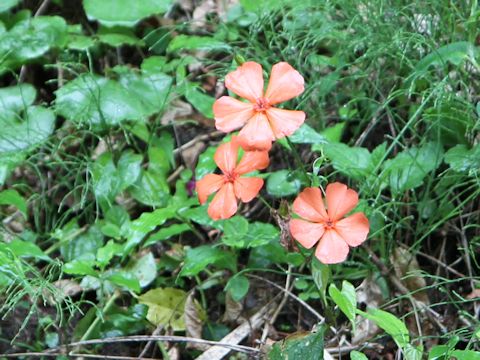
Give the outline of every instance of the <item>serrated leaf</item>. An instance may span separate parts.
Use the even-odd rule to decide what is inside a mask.
[[[94,277],[98,276],[97,272],[93,269],[93,261],[81,260],[73,260],[73,261],[66,263],[63,268],[64,272],[68,274],[77,275],[89,275]]]

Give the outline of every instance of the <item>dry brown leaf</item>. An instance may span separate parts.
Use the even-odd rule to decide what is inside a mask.
[[[195,338],[202,339],[202,331],[205,315],[199,303],[195,299],[193,290],[188,296],[185,303],[184,314],[185,324],[187,336]],[[187,347],[197,349],[202,351],[206,350],[209,346],[205,344],[193,343],[188,343]]]
[[[412,296],[417,300],[426,304],[430,303],[427,293],[425,289],[427,285],[425,280],[421,275],[420,268],[415,256],[406,249],[399,247],[397,247],[394,251],[390,259],[393,265],[396,276],[401,279],[409,291],[413,292]]]
[[[227,291],[225,299],[226,307],[225,312],[222,319],[223,322],[237,322],[243,320],[241,316],[243,309],[243,303],[234,301],[228,292]]]
[[[179,118],[183,118],[189,116],[193,113],[193,108],[189,103],[176,99],[169,105],[168,110],[164,114],[161,119],[161,125],[169,125],[175,120]]]
[[[382,291],[379,286],[372,277],[369,277],[363,281],[357,289],[357,300],[358,304],[364,304],[374,308],[379,308],[383,301]],[[356,318],[356,327],[352,337],[352,344],[359,344],[363,343],[374,336],[379,330],[378,326],[373,322],[358,315]]]

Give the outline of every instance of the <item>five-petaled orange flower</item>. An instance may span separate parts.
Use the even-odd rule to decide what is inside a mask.
[[[349,246],[356,247],[366,240],[369,230],[369,222],[365,215],[360,212],[344,218],[347,213],[354,209],[358,202],[358,195],[353,189],[348,189],[346,185],[337,182],[328,185],[326,189],[326,209],[319,188],[307,188],[298,195],[293,204],[293,211],[304,219],[293,219],[290,223],[290,230],[293,237],[305,248],[309,249],[319,242],[314,255],[324,264],[331,264],[343,262],[349,253]]]
[[[269,164],[269,159],[267,151],[246,151],[238,164],[237,161],[239,146],[236,136],[233,136],[231,141],[220,145],[216,151],[214,157],[214,161],[223,173],[222,175],[212,174],[208,174],[196,183],[196,188],[200,203],[203,204],[207,201],[209,195],[217,192],[210,204],[208,208],[208,215],[215,220],[231,218],[237,211],[237,203],[238,199],[244,202],[249,202],[258,194],[264,183],[263,179],[254,177],[243,177],[241,176],[253,171],[265,169]]]
[[[265,92],[262,66],[255,62],[246,62],[234,71],[228,74],[225,79],[225,86],[234,93],[249,101],[243,102],[228,96],[221,97],[214,103],[213,108],[216,128],[226,133],[242,128],[238,136],[239,145],[246,150],[269,150],[274,140],[293,134],[303,123],[306,115],[303,111],[286,110],[273,107],[275,105],[297,96],[304,91],[304,80],[300,73],[286,62],[277,63],[272,68],[269,83]]]

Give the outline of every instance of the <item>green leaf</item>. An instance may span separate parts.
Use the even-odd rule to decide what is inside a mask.
[[[223,225],[224,234],[222,238],[222,242],[229,246],[239,248],[251,248],[261,246],[269,243],[273,240],[278,239],[279,235],[279,230],[274,226],[270,224],[258,222],[250,223],[244,218],[240,216],[236,216],[224,221],[222,227]]]
[[[331,284],[329,288],[329,294],[340,309],[342,311],[352,324],[353,329],[355,329],[355,314],[357,301],[356,298],[356,294],[354,286],[347,281],[342,281],[342,288],[341,292],[335,285],[336,284]]]
[[[301,187],[301,182],[295,172],[293,173],[288,170],[280,170],[272,173],[268,176],[267,181],[266,187],[269,194],[275,197],[282,197],[297,194]]]
[[[180,276],[195,276],[203,270],[209,265],[214,264],[224,268],[236,269],[236,261],[232,261],[233,255],[222,249],[208,245],[203,245],[195,248],[191,248],[187,250],[184,265],[179,275]]]
[[[331,143],[323,147],[323,152],[332,162],[334,168],[352,179],[361,180],[368,176],[370,173],[371,153],[366,149],[361,147],[350,147],[342,143]]]
[[[175,210],[170,207],[166,208],[161,208],[148,213],[144,212],[140,217],[136,219],[131,222],[131,229],[146,234],[153,230],[158,226],[162,225],[168,220],[176,216]]]
[[[334,125],[323,130],[320,134],[329,142],[334,142],[339,143],[341,140],[344,129],[345,128],[346,122],[341,122],[339,123]]]
[[[454,350],[451,355],[459,360],[480,360],[480,352],[475,351],[471,350]]]
[[[93,261],[81,260],[73,260],[73,261],[66,263],[63,268],[64,272],[68,274],[75,275],[89,275],[94,277],[98,276],[97,272],[93,269]]]
[[[27,203],[25,200],[16,190],[12,189],[8,189],[0,192],[0,205],[12,205],[16,207],[24,216],[26,219],[27,217]]]
[[[120,27],[111,28],[101,27],[97,34],[98,38],[100,42],[108,45],[114,47],[118,47],[123,45],[138,46],[143,46],[144,44],[142,40],[138,38],[132,30],[128,28],[118,28]]]
[[[357,309],[357,313],[365,318],[374,322],[378,326],[391,336],[400,348],[405,349],[409,345],[410,339],[409,335],[408,330],[403,321],[399,320],[396,316],[390,313],[378,309],[374,309],[370,308],[366,313]]]
[[[237,302],[241,301],[246,295],[248,292],[250,284],[248,278],[242,275],[238,275],[240,276],[235,276],[230,279],[227,283],[225,290],[227,290],[230,294],[231,295],[233,300]]]
[[[2,1],[0,4],[0,13],[4,12],[12,8],[13,7],[17,6],[20,1],[21,0],[2,0]]]
[[[350,351],[350,359],[353,360],[368,360],[367,356],[360,352],[356,351],[352,351],[351,353]]]
[[[186,299],[188,294],[182,290],[168,287],[166,288],[159,288],[153,289],[142,295],[138,299],[140,303],[148,306],[147,319],[156,326],[161,326],[170,327],[175,331],[185,331],[185,326],[184,311]]]
[[[65,230],[59,233],[55,233],[55,237],[59,238],[62,245],[60,249],[62,255],[65,261],[80,260],[85,260],[94,261],[98,249],[103,246],[103,235],[97,226],[91,226],[86,233],[76,236],[75,235],[79,232],[78,227],[75,223],[70,223],[66,229],[61,230]]]
[[[480,168],[480,145],[478,144],[469,150],[465,145],[458,145],[448,150],[445,156],[445,161],[455,172],[478,171]]]
[[[269,360],[301,359],[304,360],[323,360],[324,346],[324,329],[322,328],[315,333],[311,333],[307,335],[304,333],[293,334],[282,341],[275,343],[268,355]]]
[[[326,293],[327,287],[331,278],[331,271],[329,266],[322,263],[315,258],[311,261],[311,267],[312,275],[314,282],[317,288],[320,293],[324,305],[326,305]]]
[[[305,144],[325,144],[328,142],[326,138],[320,134],[315,130],[306,124],[303,124],[300,128],[293,133],[289,138],[292,143]]]
[[[0,58],[3,60],[0,65],[0,74],[8,69],[14,69],[22,65],[28,60],[37,58],[47,53],[51,48],[64,46],[67,39],[67,25],[64,19],[58,16],[39,16],[17,22],[10,30],[0,35]]]
[[[54,130],[55,116],[53,112],[49,109],[37,106],[28,107],[24,115],[24,119],[20,120],[13,116],[10,112],[0,114],[0,126],[3,130],[0,136],[0,152],[16,152],[33,147],[40,144],[45,141]]]
[[[30,242],[24,241],[18,239],[13,240],[7,244],[7,248],[15,255],[18,257],[31,257],[43,260],[52,260],[35,244]]]
[[[439,166],[443,157],[443,147],[438,143],[429,142],[419,148],[413,147],[400,153],[394,158],[389,160],[384,163],[383,172],[389,179],[390,187],[394,193],[398,194],[408,190],[413,189],[421,185],[425,177]]]
[[[11,111],[17,113],[23,110],[34,103],[36,96],[36,90],[32,85],[24,83],[16,86],[6,87],[0,89],[0,111],[4,112]]]
[[[23,161],[24,161],[26,156],[25,152],[12,152],[4,153],[0,152],[0,186],[3,186],[13,170]]]
[[[217,147],[208,147],[199,157],[195,171],[195,177],[197,181],[203,178],[207,174],[212,173],[216,170],[217,166],[214,160],[214,155],[216,151]]]
[[[436,49],[419,61],[415,67],[415,73],[421,74],[427,71],[430,66],[445,66],[449,62],[457,66],[464,62],[467,59],[475,63],[477,51],[475,47],[472,43],[465,41],[460,41],[454,43],[448,44]]]
[[[136,121],[143,121],[151,115],[162,110],[166,103],[171,84],[171,78],[163,73],[142,75],[124,68],[114,68],[120,75],[119,82],[109,79],[90,74],[82,74],[56,91],[56,112],[60,115],[75,122],[88,124],[99,127],[107,127],[119,124],[127,120]]]
[[[230,46],[223,42],[211,37],[204,36],[182,35],[182,34],[174,37],[167,47],[167,52],[176,52],[180,50],[198,50],[211,51],[215,50],[222,51],[226,51],[230,50]]]
[[[172,237],[191,230],[190,226],[186,224],[174,224],[167,227],[164,227],[148,238],[144,245],[146,247],[156,243],[156,242],[166,240]]]
[[[137,293],[141,291],[140,285],[138,279],[132,274],[128,272],[120,271],[119,271],[107,277],[106,279],[111,282],[119,286],[125,287]]]
[[[165,174],[163,174],[149,170],[143,171],[140,177],[135,184],[130,187],[129,191],[134,198],[143,204],[154,207],[162,207],[166,206],[170,197],[169,188]]]
[[[153,282],[157,276],[157,267],[154,256],[151,252],[149,252],[143,256],[135,261],[130,265],[125,270],[134,275],[138,280],[140,287],[144,288]]]
[[[206,94],[200,90],[195,86],[188,84],[187,89],[185,93],[185,96],[189,103],[193,105],[199,112],[209,119],[213,119],[213,112],[212,108],[214,101],[215,103],[215,98]]]
[[[102,247],[97,250],[96,258],[97,266],[103,269],[103,268],[107,266],[112,258],[117,255],[121,255],[123,251],[123,246],[114,242],[113,240],[110,240],[106,245]]]
[[[111,27],[114,26],[124,26],[131,27],[135,26],[137,22],[147,17],[158,14],[162,14],[166,12],[172,4],[173,0],[140,0],[133,2],[129,0],[84,0],[83,3],[84,9],[89,19],[100,21],[103,25]]]

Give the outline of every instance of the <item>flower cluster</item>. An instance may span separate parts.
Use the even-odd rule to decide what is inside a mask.
[[[305,121],[305,113],[302,111],[281,109],[274,106],[300,95],[304,90],[304,80],[301,74],[286,62],[277,63],[272,68],[268,85],[264,92],[263,70],[260,64],[253,62],[246,62],[225,77],[225,87],[247,101],[242,101],[229,96],[223,96],[214,103],[213,108],[216,129],[227,133],[240,130],[229,142],[221,144],[215,152],[214,160],[222,174],[208,174],[196,183],[196,188],[200,204],[206,203],[210,195],[215,194],[208,207],[208,215],[215,220],[231,218],[237,211],[238,201],[249,202],[257,196],[264,184],[263,179],[247,174],[267,168],[269,164],[268,152],[271,148],[273,141],[292,135]],[[321,189],[309,187],[303,190],[294,201],[293,210],[300,218],[295,218],[290,221],[290,233],[305,248],[310,249],[318,242],[314,255],[325,264],[339,263],[345,260],[351,247],[358,246],[366,240],[369,230],[368,220],[363,213],[356,213],[344,218],[344,216],[355,208],[358,202],[358,193],[339,182],[327,185],[324,204]],[[239,160],[239,153],[243,154]]]

